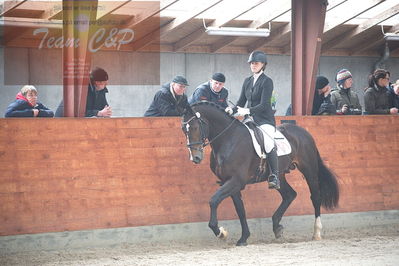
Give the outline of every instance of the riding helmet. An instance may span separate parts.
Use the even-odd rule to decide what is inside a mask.
[[[265,53],[261,51],[253,51],[249,56],[248,63],[256,62],[260,62],[266,64],[267,62],[267,58]]]

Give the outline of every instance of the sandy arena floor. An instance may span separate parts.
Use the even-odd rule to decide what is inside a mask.
[[[346,229],[324,232],[324,239],[320,241],[310,241],[311,235],[298,234],[286,236],[281,240],[268,239],[263,241],[248,241],[249,245],[245,247],[235,247],[236,238],[225,241],[213,239],[210,234],[210,241],[206,243],[202,242],[186,242],[138,245],[123,245],[106,248],[95,248],[39,252],[18,253],[0,257],[0,265],[399,265],[399,223],[388,226],[376,226],[364,228]]]

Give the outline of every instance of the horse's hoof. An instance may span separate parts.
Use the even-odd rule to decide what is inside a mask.
[[[313,238],[313,240],[317,241],[322,240],[321,236],[318,236],[314,235]]]
[[[225,240],[227,238],[228,234],[227,229],[226,231],[223,227],[219,227],[220,232],[218,236],[216,236],[220,239]]]
[[[247,246],[247,242],[243,242],[239,241],[236,243],[236,246]]]
[[[282,237],[283,235],[283,231],[284,227],[281,225],[279,225],[275,231],[274,229],[274,233],[277,240],[278,239]]]

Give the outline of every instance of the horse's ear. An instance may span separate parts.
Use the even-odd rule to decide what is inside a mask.
[[[185,109],[183,115],[187,115],[194,116],[194,111],[191,107],[191,105],[187,104]]]

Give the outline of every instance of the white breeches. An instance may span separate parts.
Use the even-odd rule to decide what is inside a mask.
[[[276,128],[273,126],[268,124],[264,124],[259,127],[267,134],[263,134],[266,135],[264,139],[265,145],[265,149],[268,154],[275,146],[275,142],[274,139],[276,131]]]

